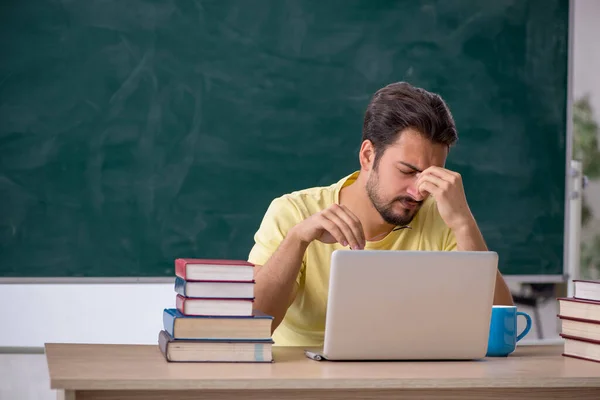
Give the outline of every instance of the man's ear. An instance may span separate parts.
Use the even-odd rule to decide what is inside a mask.
[[[375,149],[371,141],[367,139],[362,142],[361,147],[359,153],[359,161],[361,166],[361,170],[368,171],[372,169],[375,158]]]

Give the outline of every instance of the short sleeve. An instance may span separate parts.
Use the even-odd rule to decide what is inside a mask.
[[[276,250],[291,228],[301,221],[302,217],[297,208],[288,197],[283,196],[273,200],[269,206],[254,237],[254,244],[249,253],[248,261],[256,265],[264,265]]]

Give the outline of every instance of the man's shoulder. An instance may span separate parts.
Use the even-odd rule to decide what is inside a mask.
[[[335,196],[335,184],[328,186],[314,187],[298,190],[281,195],[272,199],[266,211],[261,224],[261,230],[266,230],[275,229],[281,231],[286,231],[298,223],[314,214],[323,210],[333,203]]]
[[[354,176],[355,173],[328,185],[316,186],[306,188],[297,190],[281,195],[273,200],[273,205],[277,208],[292,208],[301,214],[305,218],[315,213],[323,210],[329,207],[338,200],[339,192],[344,183]]]
[[[326,208],[335,203],[337,182],[328,186],[317,186],[293,191],[277,198],[273,201],[280,203],[281,206],[293,207],[299,211],[304,215],[309,216]]]

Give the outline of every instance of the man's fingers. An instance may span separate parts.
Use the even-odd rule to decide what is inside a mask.
[[[441,190],[440,188],[429,181],[423,181],[418,185],[418,189],[420,193],[426,192],[431,194],[435,197],[439,194]]]
[[[358,241],[359,241],[360,248],[364,248],[366,240],[365,240],[363,227],[360,221],[347,207],[342,205],[341,208],[341,212],[337,215],[340,215],[346,222],[349,225]]]
[[[438,177],[434,175],[428,174],[427,175],[423,175],[419,177],[417,183],[417,187],[419,187],[421,183],[426,182],[428,182],[434,185],[443,190],[447,190],[450,183],[449,182]]]
[[[360,224],[360,220],[351,212],[349,208],[344,205],[339,205],[339,208],[341,208],[349,218],[350,218],[356,223]]]
[[[349,243],[352,248],[356,249],[361,248],[358,238],[356,238],[352,230],[346,221],[338,214],[337,210],[329,209],[326,213],[322,214],[329,220],[334,223],[344,236],[346,242]],[[344,214],[340,212],[339,214]]]
[[[321,224],[323,228],[327,230],[336,241],[344,246],[348,245],[347,238],[346,240],[345,236],[337,225],[323,214],[321,214]]]
[[[431,166],[424,171],[423,174],[427,175],[429,174],[438,177],[451,183],[455,183],[461,177],[459,173],[450,170],[435,166]]]

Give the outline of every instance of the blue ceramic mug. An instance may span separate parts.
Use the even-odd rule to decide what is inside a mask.
[[[517,310],[516,306],[493,306],[491,317],[487,352],[486,356],[491,357],[506,357],[515,350],[517,342],[521,340],[530,331],[532,324],[532,319],[528,314]],[[517,334],[517,317],[520,315],[526,318],[527,324],[524,330],[519,334]]]

